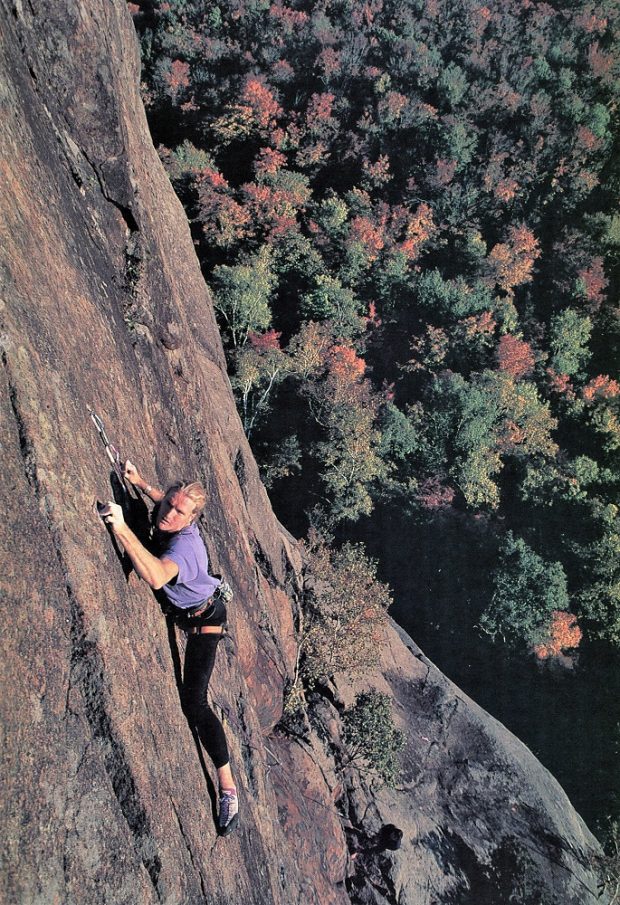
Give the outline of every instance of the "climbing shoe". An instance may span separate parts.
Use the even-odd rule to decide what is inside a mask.
[[[235,790],[223,790],[219,795],[218,834],[225,836],[234,830],[238,822],[238,798]]]

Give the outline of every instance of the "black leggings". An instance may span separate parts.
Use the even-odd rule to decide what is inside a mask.
[[[183,683],[183,704],[185,713],[191,725],[197,729],[199,737],[217,769],[229,763],[229,754],[225,734],[220,721],[209,705],[207,698],[208,686],[213,669],[218,645],[221,634],[188,634],[185,656]],[[213,624],[209,618],[205,624]]]

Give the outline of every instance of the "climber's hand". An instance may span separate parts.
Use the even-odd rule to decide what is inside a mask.
[[[136,485],[143,482],[136,467],[128,458],[124,465],[124,469],[123,473],[125,478],[133,485]]]
[[[125,525],[122,507],[114,502],[108,501],[103,507],[98,510],[100,515],[103,520],[115,533]]]

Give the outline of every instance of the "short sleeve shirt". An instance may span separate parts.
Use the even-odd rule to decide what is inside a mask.
[[[158,533],[159,557],[169,559],[176,563],[179,569],[178,575],[162,589],[170,603],[181,609],[189,609],[210,598],[220,584],[220,580],[210,575],[208,570],[209,566],[206,548],[196,525],[192,524],[173,534]]]

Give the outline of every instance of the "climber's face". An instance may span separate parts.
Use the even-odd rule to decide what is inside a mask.
[[[165,496],[160,505],[156,521],[156,526],[160,532],[173,533],[178,532],[192,523],[195,509],[193,501],[184,494],[178,491],[172,491]]]

